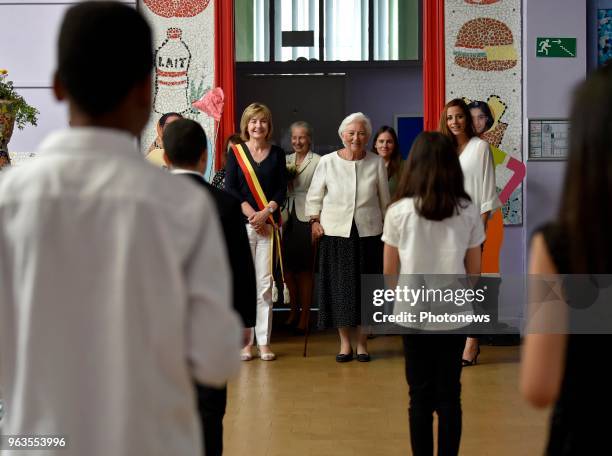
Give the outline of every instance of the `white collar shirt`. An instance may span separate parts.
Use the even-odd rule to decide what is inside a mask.
[[[70,456],[202,455],[201,431],[196,409],[193,381],[219,386],[239,370],[240,321],[231,309],[229,274],[223,240],[212,200],[191,181],[175,178],[143,161],[130,134],[99,128],[73,128],[50,135],[42,144],[35,160],[0,175],[0,393],[6,405],[1,434],[58,434],[67,437],[68,448],[40,454]]]
[[[418,290],[422,286],[428,290],[446,291],[466,288],[465,271],[465,257],[468,249],[479,247],[485,240],[484,226],[480,217],[478,207],[472,203],[468,203],[454,215],[439,221],[429,220],[419,215],[415,207],[414,198],[405,197],[390,206],[386,214],[382,242],[398,249],[400,264],[398,287],[403,290],[407,289]],[[411,302],[397,300],[394,305],[394,314],[409,313],[419,317],[421,311],[432,312],[439,317],[446,314],[469,315],[473,314],[472,302],[466,302],[455,305],[456,300],[448,301],[435,301],[417,300]],[[457,329],[468,325],[460,320],[446,322],[410,321],[397,321],[402,326],[417,328],[433,331]]]
[[[203,175],[195,171],[181,168],[173,168],[170,170],[171,174],[177,175],[186,174],[191,174],[197,176],[202,179],[204,179]]]

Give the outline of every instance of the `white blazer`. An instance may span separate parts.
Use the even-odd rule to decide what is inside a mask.
[[[374,236],[382,233],[384,215],[390,200],[386,168],[381,157],[368,151],[363,159],[355,161],[346,160],[340,157],[337,151],[321,157],[314,175],[306,199],[306,213],[309,217],[318,216],[326,235],[349,238],[353,220],[354,220],[360,237]]]
[[[306,222],[310,219],[305,213],[305,203],[307,194],[316,168],[321,157],[310,150],[297,170],[298,174],[293,180],[292,185],[288,187],[286,208],[283,212],[283,220],[287,220],[294,207],[298,221]],[[287,155],[286,160],[287,165],[295,165],[296,153]]]

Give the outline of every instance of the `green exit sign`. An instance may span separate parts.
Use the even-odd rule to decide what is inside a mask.
[[[536,44],[536,57],[572,58],[576,57],[577,42],[576,38],[543,37],[537,37]]]

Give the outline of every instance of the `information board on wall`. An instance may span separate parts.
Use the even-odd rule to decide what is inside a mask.
[[[529,144],[528,159],[538,161],[546,161],[567,160],[569,144],[569,121],[565,119],[529,119]]]

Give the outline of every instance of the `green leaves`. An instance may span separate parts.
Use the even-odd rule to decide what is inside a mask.
[[[5,110],[15,116],[15,123],[18,129],[23,129],[28,124],[35,126],[37,125],[39,111],[35,108],[29,105],[23,97],[17,93],[13,86],[13,82],[6,79],[5,77],[0,80],[0,100],[4,100],[9,102],[2,105],[1,109]]]

